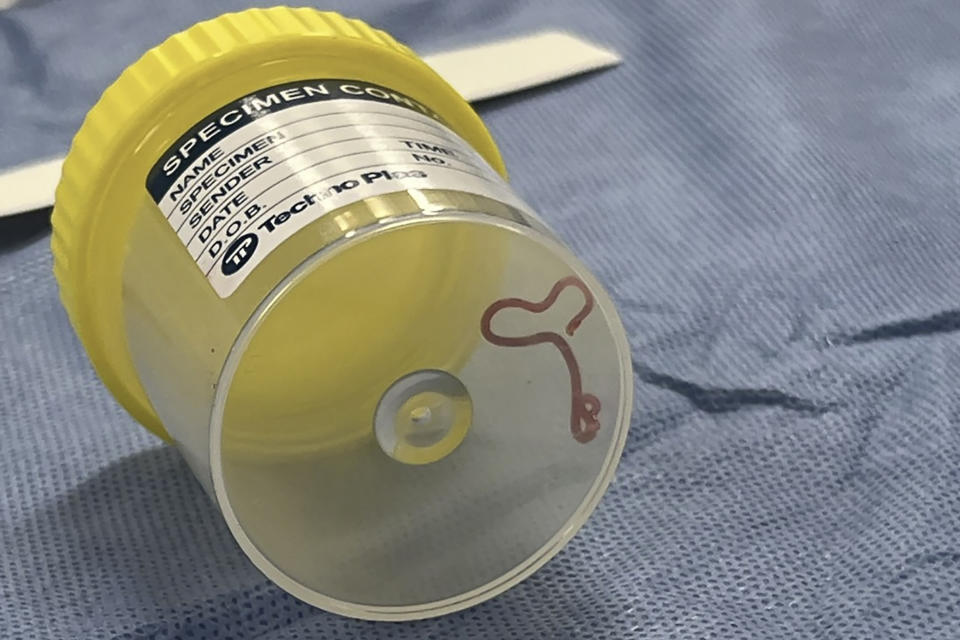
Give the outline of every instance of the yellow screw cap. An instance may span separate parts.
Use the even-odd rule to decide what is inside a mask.
[[[98,373],[119,402],[140,422],[165,440],[169,438],[148,399],[134,367],[127,342],[121,299],[123,290],[122,271],[128,234],[145,194],[144,177],[162,153],[189,125],[222,104],[264,86],[314,77],[353,79],[385,84],[429,106],[478,151],[496,171],[506,174],[499,152],[484,125],[466,101],[414,53],[387,34],[360,21],[308,8],[275,7],[228,14],[196,25],[167,39],[126,69],[89,112],[70,149],[56,194],[51,245],[63,304]]]

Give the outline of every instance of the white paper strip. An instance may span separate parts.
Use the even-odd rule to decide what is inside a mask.
[[[474,102],[523,90],[594,70],[618,64],[622,59],[615,53],[565,32],[549,31],[426,56],[424,60],[451,84],[467,100]]]
[[[0,174],[0,217],[44,208],[52,205],[55,188],[59,180],[63,158],[61,157],[15,168]]]

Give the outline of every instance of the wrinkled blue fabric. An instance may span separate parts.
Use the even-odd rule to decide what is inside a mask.
[[[622,52],[624,66],[480,106],[502,148],[516,188],[595,271],[621,309],[633,350],[637,410],[617,478],[590,522],[563,552],[526,582],[490,602],[443,618],[408,624],[365,623],[324,613],[285,595],[251,567],[177,453],[136,426],[97,380],[58,303],[43,218],[0,221],[0,638],[65,638],[652,638],[956,638],[960,633],[960,219],[960,4],[947,0],[564,1],[530,0],[336,0],[324,5],[368,20],[425,52],[545,27],[566,27]],[[26,0],[0,16],[0,168],[62,152],[98,93],[144,49],[197,20],[246,5],[238,1]]]

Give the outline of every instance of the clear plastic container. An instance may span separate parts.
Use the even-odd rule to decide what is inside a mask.
[[[58,193],[54,246],[65,303],[94,363],[118,398],[145,423],[175,443],[219,507],[242,551],[273,581],[305,602],[346,615],[380,619],[424,618],[469,606],[503,591],[534,571],[560,549],[587,519],[612,477],[629,428],[632,384],[629,348],[613,303],[593,276],[508,187],[487,134],[465,105],[449,106],[457,97],[408,51],[360,23],[309,10],[275,9],[226,16],[193,28],[178,39],[205,43],[228,27],[258,46],[200,52],[226,69],[233,58],[259,61],[259,75],[226,95],[230,74],[224,73],[161,133],[145,125],[160,107],[145,96],[92,167],[81,130]],[[285,47],[318,46],[318,24],[335,27],[320,44],[329,58],[349,60],[365,46],[408,74],[405,82],[311,68]],[[186,71],[152,89],[163,95],[197,86]],[[126,145],[129,163],[115,169]]]

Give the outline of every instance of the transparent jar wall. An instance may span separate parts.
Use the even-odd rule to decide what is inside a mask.
[[[220,299],[190,259],[152,200],[145,196],[130,234],[123,276],[125,328],[131,353],[142,384],[167,432],[173,437],[203,486],[213,496],[209,470],[209,438],[208,425],[213,395],[226,355],[240,331],[260,303],[283,278],[316,251],[343,239],[346,235],[382,221],[423,212],[472,211],[506,219],[521,220],[539,230],[547,230],[538,220],[526,219],[515,209],[481,196],[452,191],[422,190],[371,197],[330,213],[308,225],[270,254],[231,297]]]
[[[123,281],[127,331],[135,364],[156,411],[205,487],[216,496],[236,539],[261,570],[287,590],[314,605],[360,617],[420,617],[467,605],[507,588],[556,552],[589,514],[610,478],[625,437],[630,403],[629,358],[621,326],[609,301],[587,271],[554,241],[513,222],[519,214],[493,201],[452,192],[417,192],[372,199],[316,220],[269,256],[231,298],[218,299],[151,203],[145,204],[132,235]],[[557,351],[548,345],[511,349],[485,343],[478,322],[489,302],[508,295],[536,301],[572,271],[594,291],[598,308],[571,340],[585,382],[603,407],[604,428],[584,446],[570,435],[570,378]],[[443,370],[463,381],[472,402],[470,429],[452,452],[428,464],[409,464],[392,459],[374,433],[374,417],[388,388],[408,373]],[[500,332],[525,336],[541,326],[562,327],[584,304],[573,289],[536,320],[520,309],[505,310],[497,325]],[[351,221],[357,234],[313,255],[345,234],[343,221]]]

